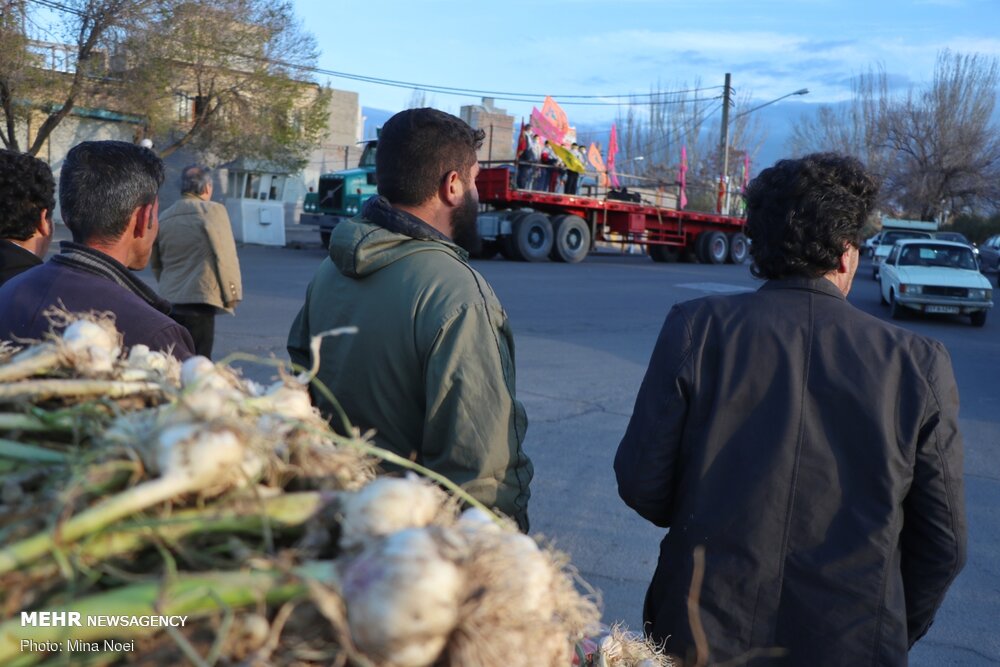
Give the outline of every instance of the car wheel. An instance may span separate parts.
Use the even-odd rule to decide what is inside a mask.
[[[987,310],[985,309],[970,314],[971,324],[976,327],[984,327],[987,317]]]
[[[884,305],[888,304],[888,303],[884,295],[883,288],[881,281],[877,281],[879,282],[879,295],[881,304]]]
[[[872,279],[878,281],[879,279],[879,273],[878,266],[877,264],[873,266],[872,275]]]
[[[903,319],[905,314],[904,307],[899,304],[895,297],[894,291],[890,290],[889,297],[890,315],[892,319],[897,320]]]

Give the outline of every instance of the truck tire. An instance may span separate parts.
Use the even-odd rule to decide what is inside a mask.
[[[490,240],[482,239],[479,251],[471,256],[476,259],[488,260],[494,258],[500,250],[500,244],[498,240]]]
[[[647,245],[647,252],[653,261],[659,263],[672,263],[678,261],[679,257],[679,253],[677,248],[670,246],[657,244],[655,245]]]
[[[552,249],[554,238],[551,222],[547,216],[539,212],[531,212],[515,221],[513,226],[514,248],[520,260],[532,262],[547,260],[549,254]]]
[[[749,245],[747,237],[742,233],[738,232],[732,234],[729,238],[729,245],[728,262],[735,264],[741,264],[745,263],[749,255]]]
[[[530,211],[518,210],[512,212],[508,217],[511,223],[511,234],[505,236],[501,236],[498,240],[498,248],[501,255],[506,259],[510,261],[523,261],[516,246],[515,238],[516,236],[517,222],[524,217],[530,214]]]
[[[698,257],[701,262],[707,264],[721,264],[725,262],[729,254],[729,243],[728,239],[724,233],[717,231],[707,231],[699,235],[698,240]]]
[[[590,231],[585,221],[577,215],[560,215],[552,218],[552,224],[554,228],[554,238],[550,256],[551,260],[569,263],[578,263],[586,257],[590,250]]]

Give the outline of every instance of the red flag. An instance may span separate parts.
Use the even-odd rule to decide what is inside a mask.
[[[687,205],[686,186],[686,174],[688,170],[686,146],[683,146],[681,152],[681,160],[679,172],[680,191],[679,194],[679,209],[685,209]]]
[[[618,151],[616,125],[612,124],[610,135],[608,152],[607,167],[612,186],[617,189],[620,186],[615,169],[615,158]]]
[[[522,118],[517,146],[515,156],[519,159],[521,155],[527,146],[527,138],[524,131],[524,122]]]
[[[748,154],[744,154],[743,174],[743,178],[742,189],[745,191],[747,188],[749,183],[750,167],[750,159]]]

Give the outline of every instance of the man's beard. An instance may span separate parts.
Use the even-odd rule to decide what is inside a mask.
[[[473,195],[471,189],[466,189],[462,203],[451,212],[451,236],[453,241],[472,255],[476,255],[481,249],[481,238],[478,231],[477,219],[478,213],[478,201]]]

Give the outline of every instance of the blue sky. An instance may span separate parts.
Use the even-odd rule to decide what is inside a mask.
[[[811,94],[782,101],[781,105],[832,103],[849,98],[851,77],[881,63],[895,87],[921,83],[931,78],[936,55],[942,48],[1000,56],[1000,0],[602,0],[510,0],[490,3],[474,0],[369,0],[363,1],[293,0],[306,29],[315,34],[322,52],[319,65],[328,70],[428,85],[544,95],[602,95],[615,104],[615,95],[644,94],[656,86],[663,91],[705,86],[704,96],[720,95],[725,73],[731,72],[735,91],[752,96],[751,106],[806,87]],[[407,107],[413,90],[330,77],[327,81],[336,88],[359,91],[362,106],[396,110]],[[571,122],[592,123],[614,118],[617,106],[565,106]],[[461,105],[478,102],[478,97],[427,93],[428,103],[456,114]],[[532,103],[497,100],[497,104],[517,116],[528,116]]]

